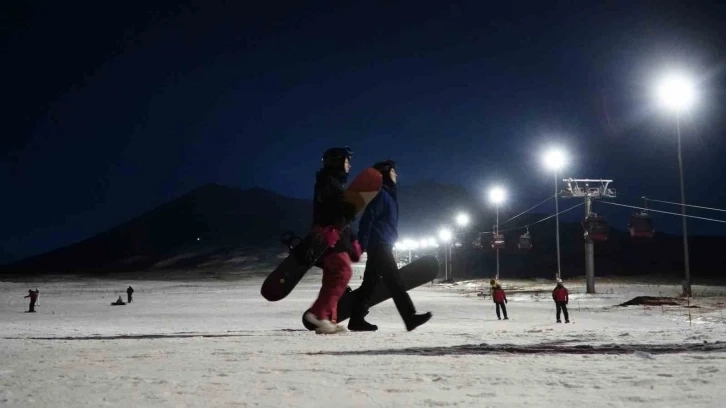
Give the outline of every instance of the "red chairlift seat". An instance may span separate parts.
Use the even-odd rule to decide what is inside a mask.
[[[584,239],[589,239],[593,241],[603,241],[607,240],[609,232],[609,227],[606,218],[598,215],[593,213],[587,216],[583,222],[584,234]]]
[[[654,230],[652,222],[652,217],[648,213],[644,211],[640,211],[632,215],[628,224],[628,228],[631,238],[652,238],[654,235]]]

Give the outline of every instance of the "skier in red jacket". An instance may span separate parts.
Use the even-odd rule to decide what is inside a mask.
[[[23,298],[30,298],[30,301],[29,308],[28,312],[35,312],[34,308],[37,300],[39,291],[34,291],[31,289],[29,289],[29,295],[28,295]]]
[[[569,296],[568,291],[563,285],[562,279],[557,278],[557,285],[552,293],[552,297],[556,304],[556,313],[557,323],[561,323],[560,315],[563,311],[565,318],[565,323],[569,323],[569,317],[566,304],[567,305],[569,301]]]
[[[494,287],[492,292],[493,300],[496,305],[496,313],[499,320],[501,320],[500,307],[504,316],[504,320],[508,320],[506,306],[504,304],[508,302],[504,291],[498,282]]]

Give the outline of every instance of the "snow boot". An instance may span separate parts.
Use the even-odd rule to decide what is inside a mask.
[[[338,327],[329,320],[321,320],[311,312],[309,312],[304,315],[306,321],[316,326],[315,332],[318,334],[330,334],[338,332]]]
[[[556,323],[562,323],[561,320],[557,320]]]
[[[366,319],[362,318],[351,318],[348,324],[348,330],[353,331],[377,331],[378,326],[370,323],[365,320]]]
[[[432,318],[432,314],[429,312],[422,314],[413,314],[409,316],[404,319],[405,324],[408,331],[412,331],[419,326],[422,325]]]

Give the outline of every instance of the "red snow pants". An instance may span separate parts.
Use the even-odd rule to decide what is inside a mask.
[[[330,320],[337,323],[337,307],[339,299],[343,294],[352,276],[352,266],[350,257],[347,252],[342,252],[338,253],[332,253],[325,256],[322,261],[323,271],[322,286],[317,299],[309,310],[319,319],[324,320]]]

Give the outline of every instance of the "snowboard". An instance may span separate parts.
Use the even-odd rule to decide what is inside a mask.
[[[422,257],[399,269],[400,274],[406,291],[410,290],[432,281],[437,277],[439,268],[439,261],[435,256],[431,255]],[[348,286],[338,302],[338,323],[350,318],[357,293],[360,289],[352,290]],[[377,283],[371,301],[371,307],[392,298],[384,282],[382,280]],[[304,326],[309,330],[314,330],[316,327],[304,319],[304,315],[310,310],[308,308],[303,315],[302,321]]]
[[[291,250],[289,256],[271,272],[265,280],[261,288],[261,294],[267,301],[278,301],[288,296],[305,274],[317,263],[319,259],[329,248],[323,242],[321,237],[312,230],[305,238],[298,238],[291,232],[284,233],[280,240]],[[366,168],[349,185],[344,194],[344,201],[352,205],[355,209],[356,215],[362,211],[378,194],[382,186],[382,174],[374,168]]]

